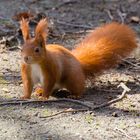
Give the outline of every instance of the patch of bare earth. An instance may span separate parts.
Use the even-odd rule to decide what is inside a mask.
[[[136,59],[132,58],[127,59],[127,62],[124,62],[115,69],[106,72],[102,75],[94,80],[94,82],[87,82],[87,86],[86,91],[81,101],[92,106],[98,105],[120,96],[122,92],[122,89],[117,87],[121,82],[125,83],[131,90],[122,101],[116,103],[104,108],[91,111],[72,113],[64,113],[50,117],[46,117],[61,111],[71,108],[76,109],[80,109],[84,108],[83,106],[69,102],[51,103],[37,103],[22,105],[23,104],[15,105],[10,105],[0,106],[0,140],[6,140],[10,139],[19,140],[61,140],[107,140],[112,139],[117,140],[140,139],[140,71],[139,67],[140,63],[138,56],[139,56],[138,49],[135,54]],[[139,9],[140,7],[140,2],[136,0],[121,1],[117,0],[112,1],[104,0],[89,0],[85,2],[84,0],[39,0],[41,1],[33,0],[26,1],[20,0],[0,0],[0,36],[1,40],[8,39],[16,33],[18,28],[18,22],[12,20],[11,18],[15,13],[27,10],[36,13],[45,13],[53,23],[53,37],[51,33],[48,42],[53,43],[59,43],[64,45],[69,48],[73,47],[76,42],[84,35],[86,31],[103,23],[113,20],[120,21],[125,20],[123,21],[134,28],[138,34],[138,39],[140,34],[138,17],[140,17]],[[8,42],[0,43],[0,103],[4,103],[8,100],[19,98],[23,93],[22,89],[23,87],[20,75],[20,55],[19,44],[16,39]],[[33,94],[33,98],[35,98]]]

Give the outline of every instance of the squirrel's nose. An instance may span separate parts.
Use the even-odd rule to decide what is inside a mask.
[[[25,56],[24,59],[25,62],[28,62],[29,58],[28,56]]]

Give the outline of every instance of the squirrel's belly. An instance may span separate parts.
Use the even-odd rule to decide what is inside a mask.
[[[40,83],[42,86],[43,82],[43,74],[41,69],[39,65],[37,64],[32,64],[31,67],[31,74],[32,82],[35,84]]]

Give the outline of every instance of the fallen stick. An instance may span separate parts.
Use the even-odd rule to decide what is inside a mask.
[[[117,128],[115,128],[114,131],[119,133],[120,134],[125,136],[129,139],[134,140],[136,140],[136,138],[134,138],[128,135],[124,130]]]
[[[89,109],[71,109],[73,108],[66,109],[62,111],[56,113],[48,116],[40,116],[40,118],[47,118],[57,116],[57,115],[71,112],[77,112],[92,111],[96,109],[100,109],[100,108],[108,106],[121,100],[125,97],[126,93],[130,91],[130,90],[124,83],[120,83],[118,87],[122,87],[124,89],[121,95],[121,96],[106,103],[104,103],[100,105],[93,107],[90,106],[81,101],[77,100],[69,99],[66,98],[54,100],[48,100],[44,101],[38,100],[26,100],[16,99],[15,101],[15,99],[7,101],[8,102],[0,103],[0,106],[11,105],[20,105],[32,103],[49,103],[64,102],[70,102],[78,104],[88,108]]]
[[[93,27],[92,26],[84,25],[75,24],[69,23],[64,21],[56,20],[56,23],[63,25],[74,27],[81,28],[89,29],[93,29]]]
[[[36,103],[55,103],[59,102],[57,103],[62,102],[69,102],[73,103],[78,104],[87,108],[89,109],[93,108],[91,106],[86,104],[83,102],[79,100],[70,99],[66,98],[61,98],[63,99],[59,99],[53,100],[55,99],[51,100],[43,100],[45,101],[41,100],[27,100],[15,99],[11,100],[1,103],[0,102],[0,106],[11,105],[22,105]]]
[[[121,82],[118,86],[118,88],[121,87],[124,89],[121,95],[121,96],[106,103],[104,103],[100,105],[96,106],[92,108],[93,110],[98,109],[103,107],[108,106],[121,100],[125,97],[126,93],[130,91],[130,90],[125,84]]]
[[[139,69],[140,67],[139,65],[138,67],[138,65],[131,62],[127,60],[123,59],[122,60],[122,61],[130,65]]]
[[[78,104],[83,106],[87,108],[85,109],[71,109],[73,108],[66,109],[64,110],[48,116],[39,117],[42,118],[46,118],[56,116],[60,114],[72,112],[77,112],[92,111],[96,109],[99,109],[110,105],[117,102],[122,100],[125,97],[126,93],[130,91],[130,90],[124,83],[120,83],[118,86],[118,87],[122,87],[124,89],[121,95],[121,96],[106,103],[101,104],[97,106],[93,107],[84,103],[84,102],[78,100],[68,99],[66,98],[54,100],[48,100],[44,101],[38,100],[22,100],[18,99],[10,100],[6,102],[2,103],[0,103],[0,106],[11,105],[20,105],[32,103],[50,103],[65,102],[70,102]]]
[[[55,7],[52,8],[53,10],[58,9],[63,6],[71,4],[73,4],[77,3],[77,0],[71,0],[73,1],[67,0],[69,1],[66,1],[60,4],[55,6]]]

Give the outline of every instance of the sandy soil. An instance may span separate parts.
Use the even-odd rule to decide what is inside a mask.
[[[122,89],[116,87],[123,81],[131,90],[123,100],[110,106],[91,112],[92,111],[73,113],[62,114],[52,117],[47,117],[47,116],[66,109],[71,108],[78,109],[83,108],[82,106],[67,102],[57,103],[38,103],[23,105],[10,105],[0,106],[0,139],[3,140],[46,140],[111,140],[109,139],[117,140],[140,139],[140,69],[127,63],[124,62],[113,70],[109,70],[99,77],[95,79],[95,83],[87,81],[86,91],[83,98],[80,100],[88,104],[97,105],[108,101],[122,94]],[[0,0],[0,37],[2,41],[3,38],[9,39],[9,37],[13,36],[18,28],[18,23],[11,18],[14,14],[27,10],[33,13],[45,13],[53,23],[53,36],[49,36],[48,43],[59,43],[64,45],[68,48],[73,47],[75,43],[79,41],[81,37],[86,33],[83,33],[103,23],[111,21],[110,12],[115,21],[121,21],[121,17],[123,16],[124,22],[128,24],[134,28],[138,34],[138,39],[140,33],[139,22],[131,20],[133,16],[140,17],[140,11],[139,13],[140,4],[140,0],[133,0],[123,1],[115,0],[111,2],[108,0],[89,0],[85,2],[84,0],[56,0],[30,0],[23,3],[23,0]],[[19,45],[15,39],[4,44],[0,43],[0,97],[1,103],[12,99],[19,98],[23,93],[22,89],[23,87],[20,75],[20,51],[18,48]],[[140,65],[138,49],[134,55],[137,59],[132,58],[126,59],[130,62],[134,64]],[[75,25],[81,26],[79,27],[73,25]],[[33,94],[33,100],[35,97]]]

